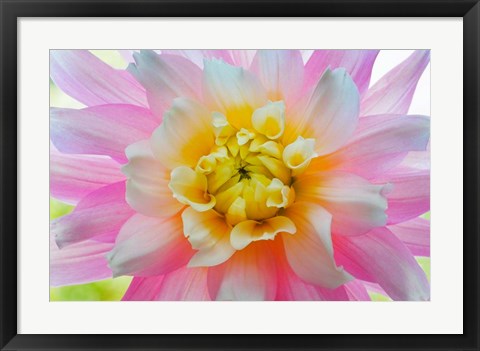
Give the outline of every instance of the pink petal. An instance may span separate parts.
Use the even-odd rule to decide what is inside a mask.
[[[305,67],[305,91],[316,84],[321,76],[327,68],[334,69],[341,67],[345,68],[357,86],[361,95],[365,92],[369,85],[372,69],[379,50],[314,50]]]
[[[282,234],[286,257],[291,268],[299,277],[308,283],[331,289],[334,289],[345,283],[351,279],[350,275],[343,271],[342,267],[337,267],[333,257],[333,249],[330,230],[331,220],[331,215],[322,207],[313,203],[300,202],[296,202],[285,211],[285,215],[293,221],[297,229],[296,233],[292,235],[288,234]]]
[[[184,267],[165,275],[162,285],[156,298],[157,300],[166,301],[209,301],[210,299],[208,292],[207,281],[207,268],[190,268]]]
[[[207,288],[207,270],[202,268],[189,268],[183,267],[166,275],[150,277],[135,277],[129,287],[122,300],[125,301],[151,301],[155,300],[170,301],[206,301],[210,300]]]
[[[332,232],[336,234],[345,235],[361,235],[376,227],[385,226],[387,219],[385,212],[387,208],[387,201],[385,197],[385,193],[389,188],[389,186],[372,184],[368,181],[360,177],[350,173],[335,171],[328,171],[326,172],[317,172],[302,176],[293,184],[296,195],[296,201],[302,201],[314,203],[322,206],[333,216],[332,227]]]
[[[133,56],[133,52],[134,54],[135,50],[120,49],[122,50],[118,50],[119,53],[125,61],[129,63],[134,62]]]
[[[53,197],[70,204],[76,204],[84,197],[91,192],[109,184],[118,182],[125,179],[125,176],[121,173],[119,164],[108,157],[89,155],[77,155],[63,154],[52,149],[50,156],[50,193]]]
[[[372,292],[378,294],[388,297],[388,295],[385,291],[379,284],[368,281],[361,281],[363,285],[364,285],[368,292]]]
[[[357,126],[359,107],[359,94],[357,88],[351,78],[343,68],[339,68],[334,71],[326,70],[316,87],[311,94],[306,94],[304,98],[291,111],[287,111],[286,127],[284,137],[284,145],[289,144],[296,140],[299,135],[305,138],[315,138],[316,142],[315,147],[316,152],[320,155],[324,155],[333,152],[342,146],[349,140]]]
[[[370,179],[387,171],[401,162],[409,151],[416,151],[425,150],[430,137],[430,121],[428,117],[420,116],[406,116],[387,115],[383,116],[374,116],[361,118],[357,129],[349,143],[342,148],[331,154],[314,160],[312,167],[341,170],[351,172]]]
[[[127,70],[146,88],[149,106],[156,117],[161,121],[164,111],[171,107],[173,99],[180,97],[185,97],[198,100],[201,95],[201,79],[202,73],[199,67],[194,64],[190,61],[178,55],[159,55],[150,50],[141,50],[140,53],[134,53],[135,63],[130,65]]]
[[[339,244],[337,243],[342,240],[336,238],[340,235],[333,235],[333,242],[335,250],[334,253],[334,258],[338,265],[342,266],[353,276],[357,279],[364,281],[371,282],[375,281],[375,279],[369,272],[364,269],[362,265],[355,261],[350,259],[347,252],[345,252],[338,248]]]
[[[127,290],[122,298],[122,301],[155,301],[162,284],[163,280],[165,276],[163,274],[158,276],[144,277],[134,277],[131,282]]]
[[[430,207],[430,172],[428,169],[424,170],[402,167],[397,167],[384,174],[380,177],[374,178],[373,183],[388,183],[393,184],[393,189],[387,194],[388,206],[386,213],[388,217],[388,224],[394,224],[406,221],[417,217],[429,211]]]
[[[131,105],[103,105],[82,109],[50,108],[51,138],[53,143],[59,151],[66,153],[106,155],[110,156],[118,162],[125,163],[126,159],[124,151],[127,146],[139,140],[150,138],[151,133],[158,124],[147,109]]]
[[[404,158],[399,166],[411,168],[422,169],[431,169],[431,160],[429,147],[430,143],[428,143],[426,151],[415,151],[409,152],[405,158]]]
[[[172,193],[168,186],[170,178],[170,172],[154,157],[148,140],[144,140],[128,146],[125,152],[129,160],[128,164],[121,169],[128,178],[126,189],[126,200],[129,205],[138,212],[147,216],[158,217],[169,217],[179,212],[184,206],[174,198]]]
[[[307,49],[305,50],[304,49],[300,50],[302,57],[304,63],[307,63],[310,58],[313,54],[315,50]]]
[[[141,106],[147,106],[145,92],[141,86],[126,72],[116,70],[105,63],[87,50],[50,50],[50,74],[52,79],[59,88],[67,94],[84,104],[90,106],[108,104],[131,104]]]
[[[50,286],[59,286],[81,284],[92,282],[113,277],[110,269],[107,265],[106,254],[113,247],[113,243],[105,243],[92,240],[85,241],[71,245],[62,249],[58,248],[53,235],[51,235],[50,242]]]
[[[207,281],[209,294],[213,300],[228,300],[253,301],[274,300],[276,293],[277,275],[273,256],[269,247],[263,242],[256,242],[244,249],[236,252],[229,260],[220,265],[209,268]]]
[[[178,55],[186,58],[197,65],[198,67],[203,68],[205,59],[220,59],[229,64],[235,64],[230,50],[212,49],[214,50],[161,50],[162,55],[163,54]]]
[[[123,58],[127,63],[135,63],[134,57],[134,53],[137,53],[141,50],[137,50],[127,49],[129,50],[120,49],[122,50],[118,50],[118,51]],[[162,50],[154,50],[152,50],[158,54],[162,54]],[[183,51],[181,50],[170,50],[173,51]],[[170,51],[168,50],[163,50],[164,51]]]
[[[114,276],[127,275],[143,276],[145,277],[165,274],[177,269],[187,264],[187,263],[194,253],[189,244],[182,231],[182,222],[180,216],[176,216],[168,218],[162,218],[146,217],[140,214],[135,214],[122,227],[119,234],[116,239],[114,248],[107,257]]]
[[[234,64],[234,61],[232,57],[231,50],[227,50],[216,49],[212,50],[201,50],[203,55],[205,59],[221,59],[225,62],[229,64]]]
[[[371,301],[371,299],[364,284],[358,280],[354,280],[347,283],[343,286],[345,289],[349,298],[349,300],[358,301]]]
[[[125,182],[123,181],[100,188],[89,194],[79,202],[77,206],[72,213],[52,221],[50,229],[55,236],[57,244],[61,248],[74,243],[83,241],[90,238],[101,237],[105,239],[113,240],[126,220],[135,213],[125,201]]]
[[[256,53],[256,50],[230,50],[230,53],[232,57],[234,65],[242,67],[246,69],[249,69]]]
[[[201,68],[203,68],[203,63],[205,56],[204,58],[203,50],[160,50],[160,52],[156,51],[158,53],[166,54],[171,55],[177,55],[187,59],[193,63],[197,66]]]
[[[291,104],[300,96],[304,77],[304,67],[300,51],[296,50],[258,50],[254,58],[250,69],[259,77],[267,92],[268,99],[272,101],[284,100],[287,105]]]
[[[422,218],[415,218],[415,219],[389,226],[389,228],[409,249],[413,255],[430,257],[430,221]]]
[[[422,74],[430,60],[430,50],[417,50],[403,62],[391,70],[369,89],[363,97],[361,103],[360,116],[386,114],[406,114],[409,108],[418,82]]]
[[[275,300],[284,301],[345,301],[350,300],[343,285],[335,289],[323,288],[317,285],[309,284],[302,280],[294,272],[290,267],[283,253],[276,256],[278,262],[277,269],[278,273],[277,290],[277,294]]]
[[[373,278],[373,282],[377,282],[393,300],[429,300],[430,296],[430,290],[428,281],[424,272],[408,249],[395,235],[385,228],[377,228],[365,235],[348,237],[342,236],[334,236],[334,244],[335,250],[340,252],[352,262],[355,267],[364,270],[365,274]],[[350,273],[354,274],[355,268],[351,270],[349,262],[345,261],[345,267]]]

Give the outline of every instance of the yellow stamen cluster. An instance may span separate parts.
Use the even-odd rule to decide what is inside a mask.
[[[218,112],[212,113],[212,126],[215,136],[215,144],[208,155],[202,156],[194,168],[184,166],[173,169],[169,186],[176,198],[181,202],[200,212],[212,209],[224,216],[229,225],[234,226],[245,221],[257,221],[258,223],[277,216],[278,212],[292,204],[296,198],[292,183],[294,177],[302,173],[315,155],[314,150],[314,139],[306,139],[299,137],[291,144],[284,146],[281,141],[285,128],[285,107],[283,101],[271,102],[253,112],[249,125],[245,128],[235,128],[228,121],[226,116]]]

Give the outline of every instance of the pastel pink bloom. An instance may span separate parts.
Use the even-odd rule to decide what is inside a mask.
[[[370,300],[367,289],[381,292],[396,300],[429,300],[429,282],[414,256],[429,256],[429,221],[418,217],[429,210],[429,116],[407,115],[418,81],[429,61],[429,51],[417,51],[370,87],[371,74],[378,50],[315,50],[311,55],[297,50],[196,50],[121,52],[131,62],[127,70],[115,70],[85,50],[60,50],[51,52],[51,78],[60,89],[88,107],[80,109],[51,108],[51,196],[76,206],[73,212],[51,222],[51,283],[55,286],[76,284],[125,275],[134,277],[123,300]]]

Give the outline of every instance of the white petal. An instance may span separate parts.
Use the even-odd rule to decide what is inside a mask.
[[[219,215],[216,211],[212,210],[204,212],[198,212],[191,208],[187,208],[182,214],[184,233],[188,238],[193,248],[199,250],[190,261],[188,265],[191,267],[210,266],[221,264],[232,256],[235,250],[230,244],[230,228],[226,223],[224,218]]]
[[[385,212],[387,208],[387,200],[385,194],[392,188],[388,185],[381,185],[373,184],[362,178],[350,173],[336,171],[318,172],[302,176],[294,183],[296,197],[297,201],[306,201],[319,204],[333,215],[332,231],[336,234],[345,235],[359,235],[364,234],[373,228],[386,225],[387,219]]]
[[[328,288],[334,289],[352,279],[351,276],[342,269],[336,266],[333,256],[333,248],[330,231],[331,215],[324,209],[320,206],[313,203],[297,202],[285,211],[285,215],[292,219],[297,228],[297,232],[294,236],[286,235],[282,235],[287,259],[291,267],[299,277],[307,282]]]
[[[154,157],[148,139],[131,145],[125,151],[129,161],[122,169],[123,173],[129,178],[127,182],[126,193],[126,200],[130,206],[138,212],[147,216],[162,217],[170,216],[180,211],[183,205],[174,198],[172,193],[168,186],[170,178],[170,172]]]
[[[347,142],[353,133],[357,125],[359,112],[359,94],[356,85],[344,69],[339,68],[333,71],[327,69],[320,80],[315,89],[308,99],[297,105],[296,109],[291,114],[284,136],[284,144],[288,144],[292,142],[299,136],[306,138],[315,138],[316,142],[316,150],[319,155],[327,154],[336,150]]]
[[[273,101],[276,100],[285,100],[290,105],[300,94],[302,89],[304,77],[304,68],[302,56],[299,50],[258,50],[253,60],[251,70],[257,74],[267,91],[268,98]]]
[[[151,140],[152,149],[156,158],[166,167],[170,169],[183,165],[194,167],[201,156],[209,154],[211,148],[214,144],[214,137],[210,113],[206,108],[195,101],[183,98],[174,99],[173,107],[165,113],[163,123],[154,131]]]
[[[241,68],[229,65],[219,60],[212,60],[210,61],[205,61],[203,84],[204,99],[212,109],[224,113],[231,124],[238,129],[243,127],[248,128],[251,124],[250,119],[252,111],[262,106],[267,102],[265,91],[258,79],[251,73]]]

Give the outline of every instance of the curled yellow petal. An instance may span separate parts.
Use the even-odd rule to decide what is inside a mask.
[[[221,147],[217,147],[208,155],[202,156],[199,160],[195,168],[196,172],[208,175],[214,171],[217,167],[218,161],[222,161],[228,159],[228,152],[226,147],[222,146]]]
[[[247,129],[243,128],[241,128],[239,132],[236,133],[237,141],[238,141],[238,145],[244,145],[249,141],[255,137],[255,133],[252,132]]]
[[[252,124],[255,130],[270,139],[276,139],[282,136],[285,129],[285,105],[283,101],[278,101],[276,102],[270,102],[266,105],[262,107],[257,109],[253,112],[252,119]]]
[[[283,232],[293,234],[297,231],[295,225],[288,217],[280,216],[276,216],[260,222],[258,221],[249,220],[238,223],[231,231],[230,240],[231,244],[235,249],[239,250],[243,249],[253,241],[266,240],[273,240],[278,233]]]
[[[269,207],[285,208],[289,206],[294,200],[294,190],[288,186],[284,185],[278,178],[274,178],[271,183],[267,186],[267,190],[268,196],[265,204]]]
[[[226,145],[229,151],[233,157],[236,157],[238,154],[240,147],[237,141],[237,138],[234,137],[230,137],[227,142]]]
[[[267,155],[280,159],[284,150],[282,145],[276,142],[272,141],[268,141],[258,147],[258,152]]]
[[[219,128],[228,126],[229,124],[225,115],[219,112],[212,112],[212,124],[215,128]]]
[[[215,170],[217,163],[217,161],[214,155],[210,154],[209,155],[203,156],[200,158],[195,169],[197,171],[196,172],[204,174],[209,174]]]
[[[226,213],[232,204],[241,194],[243,190],[244,186],[244,182],[238,182],[233,186],[229,187],[224,191],[216,194],[217,201],[216,206],[216,210],[222,213]]]
[[[226,116],[219,112],[213,112],[211,116],[212,116],[212,124],[214,128],[215,142],[216,145],[221,146],[225,144],[229,140],[230,136],[235,135],[235,130],[228,122]]]
[[[283,160],[285,165],[292,170],[292,177],[300,174],[307,168],[310,163],[311,159],[317,156],[314,150],[315,146],[315,139],[312,138],[306,139],[300,136],[294,142],[285,147],[283,154]]]
[[[251,179],[247,186],[245,186],[243,193],[243,197],[246,202],[246,210],[247,218],[254,220],[262,220],[276,215],[278,208],[274,207],[267,207],[266,202],[268,195],[266,187],[270,182],[266,177],[259,174],[253,174]]]
[[[215,197],[211,195],[207,192],[207,179],[205,175],[196,172],[190,168],[185,166],[181,166],[174,169],[171,173],[171,179],[168,186],[172,191],[175,198],[182,203],[190,206],[197,211],[201,212],[206,211],[214,207],[216,202]]]
[[[259,152],[260,150],[260,146],[262,145],[269,140],[269,139],[265,137],[266,136],[260,134],[256,134],[255,138],[252,141],[249,146],[249,151],[254,152]]]
[[[246,201],[241,197],[239,197],[235,199],[235,200],[231,205],[225,215],[228,223],[233,226],[247,219],[246,212]]]
[[[285,166],[283,162],[275,158],[263,155],[257,157],[267,169],[271,172],[273,176],[281,180],[285,184],[289,184],[291,179],[291,171]]]
[[[208,188],[209,192],[213,194],[236,174],[236,171],[234,165],[234,161],[231,159],[229,159],[217,165],[215,171],[207,176],[208,182]]]

